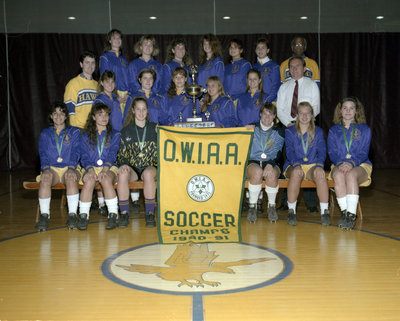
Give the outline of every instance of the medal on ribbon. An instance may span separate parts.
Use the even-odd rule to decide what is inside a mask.
[[[267,138],[263,144],[262,137],[261,122],[260,124],[259,130],[260,138],[260,143],[262,151],[262,152],[260,156],[263,160],[267,159],[267,154],[265,153],[266,147],[267,149],[268,142],[271,136],[272,132],[272,128],[271,128]]]
[[[55,140],[57,150],[58,154],[57,162],[60,163],[62,163],[63,160],[61,156],[62,149],[62,145],[66,134],[66,130],[64,129],[63,135],[61,141],[62,142],[59,142],[55,127],[54,129],[53,127],[53,132]]]
[[[307,130],[307,134],[306,141],[305,143],[302,135],[301,140],[301,141],[304,154],[303,160],[304,162],[308,162],[307,151],[308,153],[309,141],[309,134]]]
[[[102,166],[103,164],[103,160],[101,158],[105,143],[106,139],[106,137],[103,138],[101,146],[100,147],[99,136],[100,136],[97,132],[97,136],[96,138],[97,142],[97,146],[98,156],[99,158],[96,163],[97,163],[98,166]]]
[[[351,159],[350,149],[351,147],[354,135],[356,126],[356,124],[353,124],[353,128],[350,136],[350,140],[348,143],[347,139],[346,134],[343,123],[342,124],[342,131],[344,139],[347,152],[347,153],[345,157],[347,159]]]
[[[146,135],[147,128],[146,124],[143,130],[143,135],[141,140],[140,141],[138,130],[136,125],[135,123],[135,128],[140,151],[138,155],[139,158],[143,158],[145,155],[145,153],[143,151]]]

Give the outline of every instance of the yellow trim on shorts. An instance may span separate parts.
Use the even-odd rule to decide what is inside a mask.
[[[358,166],[362,168],[366,171],[366,172],[368,176],[367,180],[358,185],[361,186],[365,187],[370,185],[372,180],[371,181],[372,167],[370,164],[364,163],[362,163]],[[332,176],[331,175],[332,171],[335,167],[336,166],[332,164],[331,166],[331,170],[328,176],[328,179],[331,180],[332,180]]]
[[[67,166],[62,168],[51,166],[50,167],[50,168],[54,174],[55,173],[58,177],[60,182],[62,182],[62,178],[65,173],[69,170],[69,167]],[[40,179],[43,172],[41,172],[36,178],[36,182],[40,182]],[[79,165],[77,169],[79,175],[80,171],[80,167]]]
[[[118,174],[118,168],[115,166],[111,166],[109,170],[115,174],[115,178],[117,178]],[[103,165],[102,167],[94,167],[93,165],[92,169],[93,168],[97,176],[103,169]],[[82,168],[81,173],[81,178],[79,183],[83,185],[83,183],[82,179],[85,173],[87,172],[86,169]]]
[[[308,172],[311,168],[316,166],[318,164],[314,163],[312,164],[300,164],[301,167],[304,173],[304,178],[305,178]],[[284,173],[284,175],[287,179],[286,173],[290,166],[291,167],[295,168],[291,165],[289,165],[286,169]]]

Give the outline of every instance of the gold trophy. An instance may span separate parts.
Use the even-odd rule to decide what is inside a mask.
[[[208,113],[206,116],[208,121],[203,121],[201,116],[197,115],[196,100],[202,96],[206,91],[202,86],[196,84],[196,76],[198,73],[198,66],[191,64],[189,73],[192,79],[192,84],[187,86],[185,89],[185,94],[191,97],[193,103],[192,116],[187,118],[186,122],[182,122],[182,115],[180,115],[180,121],[174,124],[175,127],[186,127],[201,128],[208,127],[206,128],[215,127],[215,123],[208,120],[210,114]]]

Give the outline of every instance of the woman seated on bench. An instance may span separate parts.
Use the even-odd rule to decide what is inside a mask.
[[[276,106],[271,103],[266,103],[260,107],[260,122],[254,127],[254,136],[251,149],[249,164],[247,167],[247,178],[249,182],[248,186],[249,194],[249,199],[248,222],[255,222],[257,218],[257,201],[262,188],[262,184],[263,178],[266,182],[265,190],[268,196],[268,211],[267,209],[268,219],[272,222],[276,222],[278,218],[275,207],[276,196],[279,190],[278,179],[280,173],[279,162],[281,155],[284,142],[284,132],[283,128],[276,125],[276,115],[277,113]]]
[[[118,210],[118,200],[113,186],[116,181],[118,170],[115,162],[120,143],[120,132],[113,130],[109,121],[111,110],[108,106],[102,103],[98,103],[93,105],[88,117],[81,139],[80,147],[81,159],[81,164],[83,168],[83,175],[82,179],[83,183],[79,208],[80,212],[77,227],[82,230],[86,230],[88,223],[93,191],[97,184],[101,184],[104,193],[106,205],[108,209],[108,221],[106,229],[112,229],[117,226]]]
[[[372,165],[368,157],[371,138],[371,131],[366,122],[363,104],[355,97],[349,97],[343,99],[336,107],[333,121],[335,125],[330,128],[328,136],[328,153],[333,164],[331,174],[331,176],[334,181],[337,200],[342,213],[338,226],[344,229],[353,229],[356,221],[356,211],[359,198],[359,185],[369,185],[371,181]]]
[[[119,171],[118,174],[118,183],[117,187],[119,200],[119,206],[121,214],[120,222],[120,226],[128,226],[129,222],[129,183],[141,179],[144,183],[145,213],[146,226],[155,227],[155,201],[157,168],[157,141],[156,124],[148,121],[149,117],[147,100],[143,97],[137,96],[132,101],[126,120],[125,125],[121,132],[121,144],[118,156]]]
[[[322,225],[326,226],[330,225],[330,216],[328,208],[329,192],[327,181],[324,169],[324,164],[326,157],[326,146],[322,129],[314,124],[314,115],[312,106],[307,102],[301,102],[298,106],[295,126],[291,126],[286,129],[285,138],[286,154],[287,158],[284,165],[284,174],[289,179],[287,192],[288,194],[288,224],[293,226],[297,225],[296,214],[296,205],[301,183],[304,178],[315,182],[318,196],[320,203]]]
[[[70,225],[76,222],[77,209],[79,200],[78,183],[80,175],[77,169],[79,158],[79,129],[75,127],[69,126],[69,115],[67,107],[63,102],[54,102],[50,109],[49,116],[50,126],[41,132],[39,140],[39,151],[41,166],[41,175],[37,177],[37,181],[40,181],[39,190],[39,198],[40,214],[39,219],[35,227],[40,231],[45,231],[48,227],[50,216],[51,187],[60,182],[66,185],[66,191],[69,215],[67,224]]]

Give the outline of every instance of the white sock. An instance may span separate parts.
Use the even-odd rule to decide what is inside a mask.
[[[67,199],[68,209],[69,213],[77,213],[77,210],[79,202],[79,193],[72,195],[67,195]]]
[[[279,186],[278,184],[275,188],[273,187],[266,186],[265,189],[266,192],[268,197],[268,204],[271,205],[275,205],[276,203],[276,196],[278,192],[279,188]]]
[[[118,215],[118,198],[116,197],[112,199],[105,199],[105,202],[107,206],[108,210],[109,213],[113,213]]]
[[[328,210],[328,207],[329,203],[324,203],[320,202],[321,215],[324,214],[325,210]]]
[[[84,202],[80,201],[79,204],[79,210],[80,214],[87,214],[87,218],[89,219],[89,215],[91,204],[93,202],[89,201],[91,202]]]
[[[257,203],[257,202],[259,195],[260,192],[262,188],[262,184],[256,185],[250,184],[249,182],[248,186],[249,194],[249,204],[253,204]]]
[[[296,210],[297,200],[296,201],[292,203],[288,202],[288,209],[292,209],[294,212],[294,214],[296,214]]]
[[[133,202],[139,200],[140,193],[138,192],[132,192],[130,193],[132,201]]]
[[[353,214],[356,214],[359,197],[359,195],[353,194],[348,194],[347,196],[346,194],[347,204],[347,211]]]
[[[99,207],[103,207],[105,205],[105,201],[104,197],[98,197],[98,203]]]
[[[337,201],[341,211],[343,211],[347,210],[347,198],[345,195],[344,197],[338,198],[337,197]]]
[[[49,218],[50,216],[50,204],[51,198],[47,198],[45,199],[39,198],[40,213],[43,214],[49,214]]]

